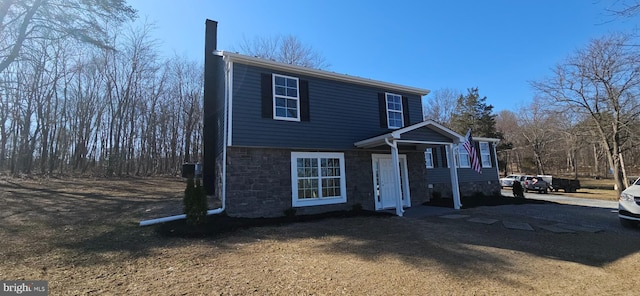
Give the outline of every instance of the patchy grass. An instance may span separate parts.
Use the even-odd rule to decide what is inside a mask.
[[[554,294],[571,295],[634,294],[638,284],[630,278],[640,264],[640,235],[621,235],[609,232],[561,234],[507,230],[499,224],[488,225],[434,217],[419,220],[389,216],[326,217],[322,219],[257,227],[238,227],[215,236],[191,238],[167,237],[156,232],[156,227],[138,227],[139,219],[154,217],[163,208],[179,205],[185,184],[181,179],[165,178],[151,179],[135,178],[119,180],[0,179],[0,199],[3,203],[0,214],[0,279],[49,280],[50,295],[104,294],[109,295],[290,295],[314,294],[405,295],[545,295]],[[228,227],[227,221],[217,220],[220,228]]]

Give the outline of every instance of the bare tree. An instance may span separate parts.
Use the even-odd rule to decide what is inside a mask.
[[[295,65],[319,69],[327,69],[329,66],[324,57],[310,46],[303,43],[295,35],[289,35],[283,36],[280,35],[272,37],[257,37],[252,40],[244,39],[239,45],[238,51],[244,54],[275,61]]]
[[[521,126],[518,115],[511,111],[507,110],[501,110],[496,117],[496,130],[504,136],[503,142],[512,144],[510,148],[497,151],[499,164],[504,173],[505,177],[510,172],[523,172],[521,157],[522,158],[521,148],[526,147],[523,143],[525,139],[522,139]],[[513,166],[515,163],[515,169]]]
[[[134,19],[136,15],[136,11],[126,4],[126,0],[96,0],[92,1],[80,0],[3,0],[0,6],[0,72],[6,69],[8,65],[17,59],[29,39],[56,39],[71,38],[107,49],[107,35],[105,26],[100,24],[117,22],[118,23]]]
[[[547,174],[546,165],[551,162],[552,154],[554,151],[553,146],[556,146],[561,137],[558,136],[558,124],[556,118],[545,106],[540,98],[534,98],[533,102],[529,105],[522,108],[519,117],[522,128],[520,130],[523,139],[525,139],[525,143],[532,154],[534,163],[538,174]]]
[[[450,126],[451,117],[456,107],[457,100],[462,94],[460,91],[448,88],[445,88],[434,91],[427,99],[423,107],[424,119],[427,120],[429,119],[446,126]]]
[[[640,103],[637,98],[640,93],[640,54],[635,47],[625,46],[630,38],[626,35],[612,35],[603,38],[594,40],[584,49],[579,50],[564,62],[556,66],[552,77],[542,81],[532,83],[533,87],[557,105],[588,116],[593,123],[595,132],[606,152],[609,165],[613,171],[616,188],[620,193],[627,185],[624,168],[623,148],[628,138],[628,131],[640,114]]]
[[[617,17],[622,17],[627,18],[635,16],[640,13],[640,2],[635,0],[634,1],[620,0],[615,0],[611,4],[606,10],[614,16]]]

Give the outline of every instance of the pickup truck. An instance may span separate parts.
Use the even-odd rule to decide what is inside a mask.
[[[525,176],[524,179],[524,183],[522,184],[525,192],[533,191],[537,191],[540,193],[548,193],[549,187],[549,183],[539,176]]]
[[[517,174],[513,174],[499,179],[500,183],[502,188],[507,187],[513,187],[513,185],[514,181],[518,181],[522,183],[523,183],[525,176],[526,175]]]

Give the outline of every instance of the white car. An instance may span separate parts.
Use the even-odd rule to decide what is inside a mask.
[[[620,194],[619,205],[619,209],[618,214],[621,224],[626,227],[636,227],[640,222],[640,177],[632,185],[626,189]]]
[[[514,181],[520,181],[520,182],[524,181],[524,179],[525,175],[509,175],[507,176],[499,179],[502,188],[507,187],[512,187]]]

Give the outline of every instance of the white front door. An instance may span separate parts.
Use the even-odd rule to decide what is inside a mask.
[[[406,155],[399,155],[400,175],[401,184],[396,184],[395,177],[394,167],[391,155],[381,154],[372,154],[373,175],[376,209],[379,210],[383,209],[396,208],[398,185],[400,186],[400,191],[402,195],[402,202],[404,207],[410,207],[410,200]]]

